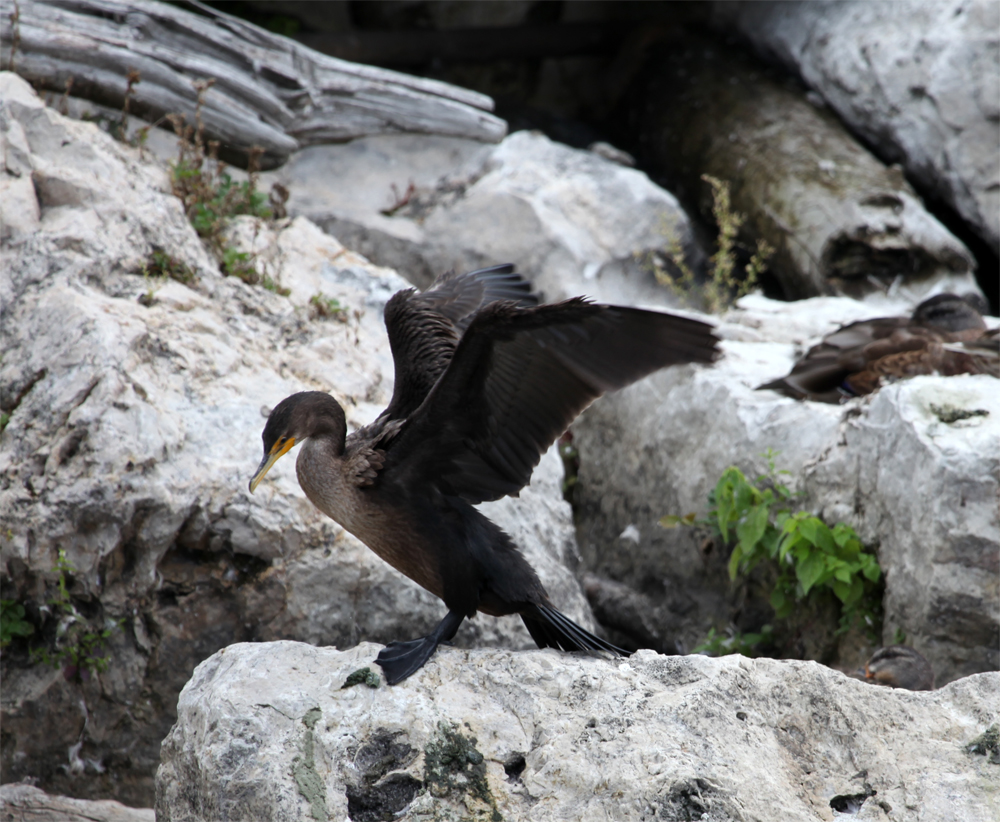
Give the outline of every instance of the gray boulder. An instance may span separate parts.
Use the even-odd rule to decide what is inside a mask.
[[[385,641],[423,634],[443,616],[443,604],[392,569],[307,502],[295,479],[293,458],[286,458],[252,497],[246,485],[261,455],[260,435],[268,409],[285,396],[303,389],[331,390],[344,403],[351,427],[371,421],[391,396],[393,369],[381,315],[386,299],[408,284],[393,271],[374,266],[304,219],[266,225],[246,216],[232,225],[227,242],[251,256],[259,272],[290,292],[287,296],[220,275],[170,191],[167,173],[90,125],[46,109],[23,80],[0,74],[0,117],[8,147],[4,182],[22,186],[36,224],[4,237],[0,293],[4,306],[0,405],[9,416],[0,445],[4,596],[24,605],[39,628],[60,576],[95,632],[111,625],[109,669],[79,683],[28,657],[28,647],[45,643],[38,635],[3,651],[3,779],[39,778],[47,790],[81,796],[115,796],[136,805],[150,804],[160,741],[174,721],[176,696],[198,662],[234,641],[285,638],[349,647],[363,638]],[[585,600],[565,562],[575,560],[571,513],[561,494],[562,465],[553,451],[519,501],[497,502],[484,509],[521,544],[561,609],[589,629],[595,627]],[[460,645],[533,646],[518,618],[467,622],[455,641]],[[197,279],[188,284],[147,275],[154,253],[168,253]],[[74,570],[57,571],[60,550]]]
[[[799,2],[715,3],[717,21],[737,28],[762,52],[793,69],[855,130],[874,146],[885,160],[902,163],[909,175],[926,189],[950,204],[995,251],[1000,251],[1000,159],[997,132],[1000,115],[1000,6],[991,0],[922,0],[901,5],[893,2]]]
[[[691,648],[729,608],[726,559],[699,543],[690,529],[663,530],[657,523],[664,514],[706,513],[708,494],[725,468],[736,464],[749,478],[767,472],[766,450],[778,451],[777,467],[791,471],[790,481],[807,495],[803,503],[830,524],[843,520],[854,527],[867,545],[875,545],[886,576],[884,644],[893,644],[897,628],[932,662],[941,684],[974,672],[1000,669],[1000,591],[997,584],[1000,538],[996,501],[1000,468],[1000,390],[992,376],[922,377],[896,384],[841,406],[797,401],[754,388],[786,373],[799,353],[844,322],[909,311],[905,306],[873,306],[842,298],[818,298],[788,304],[755,296],[744,298],[720,325],[724,357],[711,368],[685,367],[661,372],[614,395],[585,412],[572,429],[580,451],[578,537],[586,569],[651,596],[660,616],[653,635],[679,640],[681,648]],[[946,408],[975,413],[963,420],[947,422]]]
[[[378,647],[365,644],[346,652],[286,642],[230,646],[200,665],[179,699],[178,722],[165,741],[157,781],[156,809],[158,822],[192,822],[205,819],[262,820],[337,819],[614,820],[832,820],[849,813],[866,820],[994,820],[1000,811],[995,745],[1000,699],[1000,673],[979,674],[935,692],[915,693],[867,685],[812,662],[661,656],[645,650],[623,662],[548,652],[441,649],[419,674],[395,687],[342,686],[349,675],[369,661]]]
[[[671,298],[636,257],[665,245],[671,235],[694,255],[688,219],[672,195],[650,181],[646,175],[592,152],[574,149],[552,141],[537,132],[515,132],[495,147],[452,138],[407,136],[366,137],[346,144],[315,147],[297,153],[284,168],[264,176],[279,181],[290,190],[289,213],[302,214],[377,263],[394,266],[416,284],[427,285],[435,273],[449,269],[468,270],[502,260],[516,263],[550,302],[583,293],[609,303],[667,305]]]

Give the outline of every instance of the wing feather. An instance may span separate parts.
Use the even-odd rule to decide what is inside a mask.
[[[636,309],[591,304],[580,298],[526,309],[502,301],[483,308],[471,322],[444,374],[409,420],[387,456],[396,475],[432,477],[442,491],[475,503],[517,493],[528,481],[541,456],[582,410],[601,394],[622,387],[664,366],[687,362],[710,362],[716,354],[716,340],[707,324],[677,316]]]
[[[394,390],[390,403],[379,418],[387,420],[406,418],[418,408],[450,362],[458,342],[474,315],[484,306],[499,300],[509,300],[519,305],[533,305],[538,302],[528,282],[515,272],[513,265],[506,264],[458,275],[444,275],[422,294],[410,289],[398,292],[386,304],[384,318],[394,362]]]

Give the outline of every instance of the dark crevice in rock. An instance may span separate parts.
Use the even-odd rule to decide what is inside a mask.
[[[346,793],[348,801],[348,817],[355,822],[386,822],[397,818],[412,801],[422,786],[421,782],[408,774],[396,773],[390,775],[377,784],[360,788],[348,787]]]
[[[878,793],[866,783],[862,792],[835,796],[830,801],[830,806],[835,812],[846,814],[858,814],[866,800]]]
[[[526,767],[526,760],[524,754],[520,752],[514,752],[508,757],[504,763],[504,768],[508,778],[512,782],[519,782]]]
[[[746,819],[739,805],[730,792],[702,777],[696,777],[676,782],[660,803],[658,818],[670,822],[688,822],[692,820],[729,820],[739,822]]]
[[[24,398],[38,382],[45,378],[48,372],[45,367],[31,374],[20,386],[16,383],[0,389],[0,410],[12,415]]]
[[[418,752],[406,742],[405,732],[381,728],[376,730],[371,739],[359,747],[354,754],[353,763],[361,777],[360,783],[347,786],[348,815],[355,822],[378,822],[395,819],[412,801],[416,794],[423,786],[419,780],[409,774],[398,772],[417,759]]]

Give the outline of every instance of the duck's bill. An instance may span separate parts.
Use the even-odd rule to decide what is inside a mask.
[[[265,455],[249,483],[249,492],[253,493],[264,477],[278,459],[290,450],[295,444],[295,437],[288,437],[285,441],[280,441],[274,445],[269,453]]]

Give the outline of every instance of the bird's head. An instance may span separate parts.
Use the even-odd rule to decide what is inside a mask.
[[[894,645],[879,649],[874,653],[865,666],[865,676],[868,681],[887,686],[912,690],[932,690],[934,685],[934,672],[929,662],[916,650],[908,646]]]
[[[961,297],[948,293],[942,293],[923,301],[914,311],[912,319],[925,325],[951,332],[959,332],[972,329],[985,330],[986,326],[979,309],[983,302],[978,294],[969,294]]]
[[[271,411],[262,434],[264,456],[249,484],[249,489],[252,494],[266,474],[278,459],[306,438],[326,435],[332,437],[342,449],[346,432],[346,420],[342,408],[330,395],[323,392],[300,392],[284,399]]]

